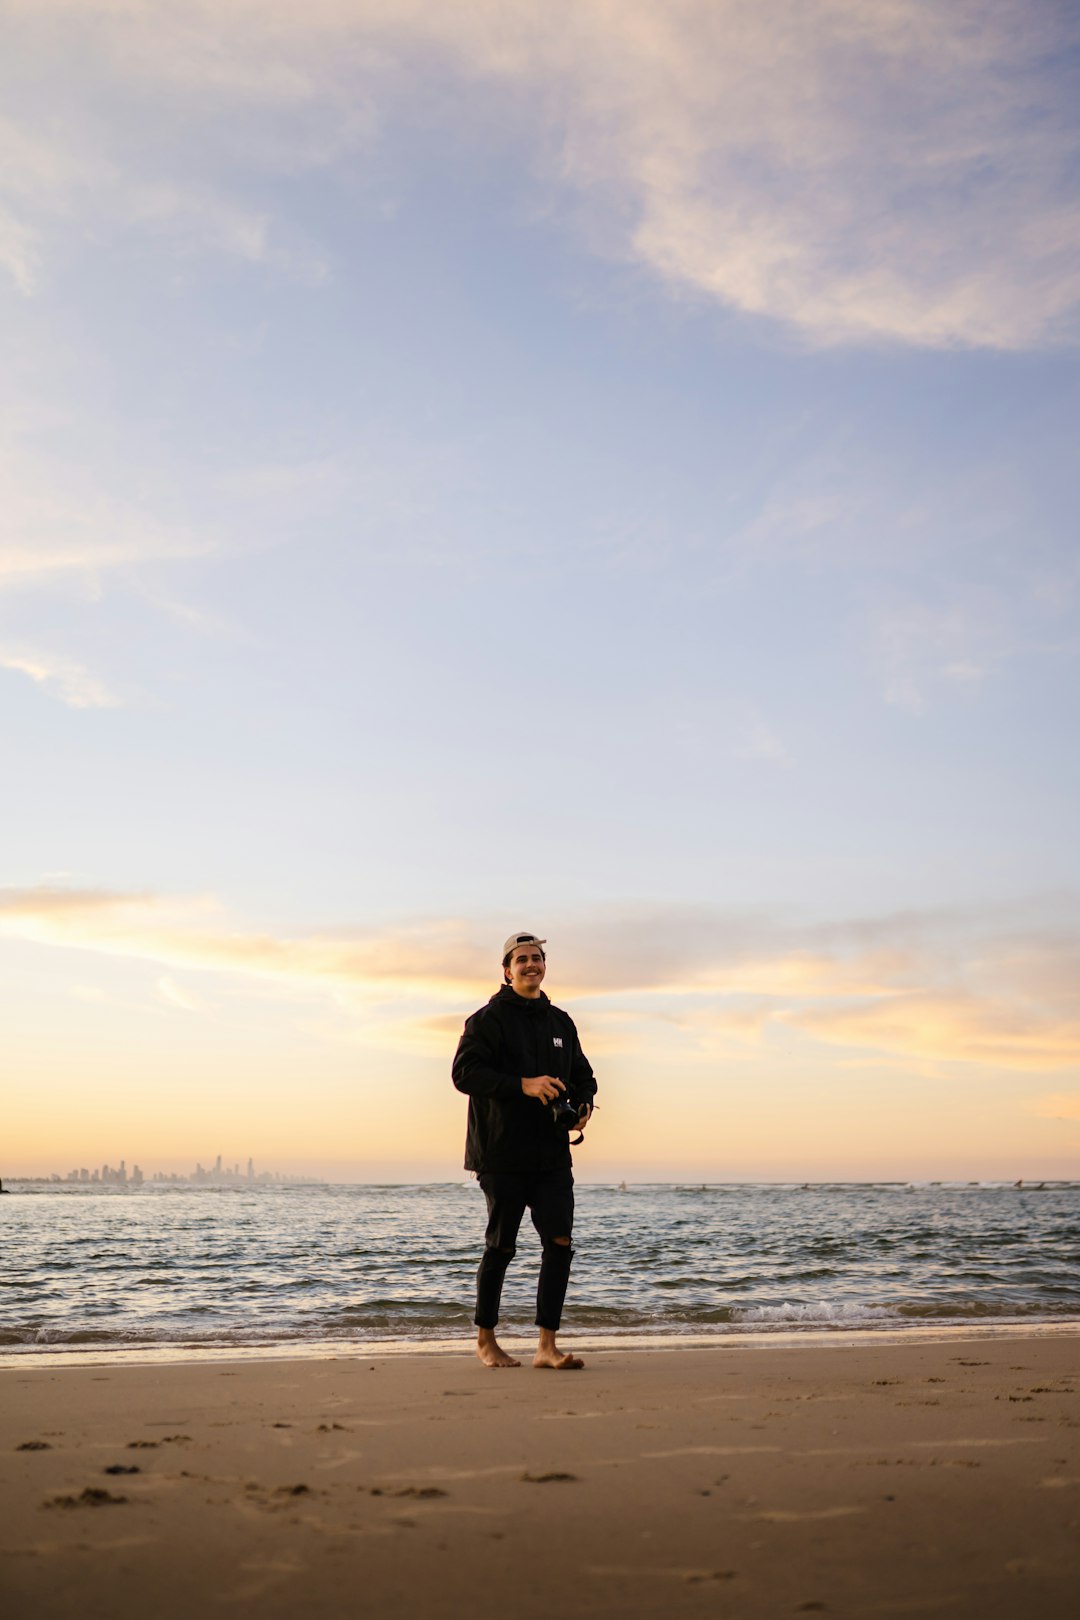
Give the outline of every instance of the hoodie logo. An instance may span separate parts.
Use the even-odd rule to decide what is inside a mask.
[[[561,1037],[555,1036],[557,1037],[553,1037],[553,1043],[555,1047],[559,1048],[563,1048],[563,1041]]]

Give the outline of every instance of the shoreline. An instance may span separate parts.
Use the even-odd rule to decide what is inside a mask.
[[[578,1353],[607,1355],[621,1351],[672,1352],[745,1349],[758,1350],[947,1343],[984,1340],[1080,1337],[1080,1318],[1059,1318],[1038,1322],[1018,1318],[989,1322],[916,1323],[911,1326],[842,1326],[757,1328],[711,1333],[593,1333],[564,1328],[562,1336]],[[456,1338],[300,1341],[262,1344],[148,1344],[108,1347],[96,1344],[59,1350],[33,1346],[0,1349],[0,1375],[17,1370],[120,1366],[179,1367],[226,1363],[247,1364],[393,1359],[408,1357],[453,1357],[468,1353],[473,1342],[470,1330]],[[530,1349],[536,1336],[507,1331],[502,1341],[517,1356]]]
[[[9,1371],[0,1417],[0,1577],[10,1610],[44,1620],[190,1620],[191,1613],[258,1610],[264,1620],[374,1613],[391,1620],[452,1620],[498,1612],[523,1620],[769,1619],[809,1611],[852,1616],[923,1614],[953,1620],[1053,1620],[1070,1609],[1080,1572],[1080,1375],[1074,1333],[965,1333],[924,1340],[836,1334],[816,1343],[727,1343],[596,1353],[581,1373],[491,1372],[460,1344],[457,1353],[53,1368],[26,1363]]]

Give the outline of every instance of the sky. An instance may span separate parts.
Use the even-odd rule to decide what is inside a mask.
[[[462,1020],[498,988],[503,937],[524,928],[548,939],[548,992],[574,1016],[601,1088],[578,1179],[1008,1179],[1080,1176],[1080,950],[1077,425],[1080,396],[1080,19],[1056,0],[580,0],[564,9],[534,0],[0,0],[0,1175],[37,1174],[125,1159],[151,1172],[225,1160],[350,1181],[460,1178],[465,1106],[448,1075]]]

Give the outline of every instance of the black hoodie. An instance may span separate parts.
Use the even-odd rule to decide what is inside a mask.
[[[581,1049],[575,1025],[567,1013],[554,1006],[543,991],[536,999],[519,996],[508,983],[466,1021],[451,1068],[455,1087],[469,1096],[465,1168],[478,1173],[499,1172],[533,1173],[570,1164],[569,1131],[555,1123],[549,1106],[521,1091],[521,1079],[549,1075],[563,1080],[571,1103],[591,1102],[597,1088],[592,1069]]]

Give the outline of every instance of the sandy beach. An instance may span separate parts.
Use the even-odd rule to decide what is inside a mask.
[[[1080,1579],[1080,1335],[952,1337],[935,1342],[836,1342],[593,1352],[583,1373],[487,1372],[465,1353],[324,1360],[6,1368],[2,1374],[0,1581],[9,1613],[48,1617],[189,1616],[198,1612],[402,1616],[874,1615],[1059,1616],[1071,1611]]]

